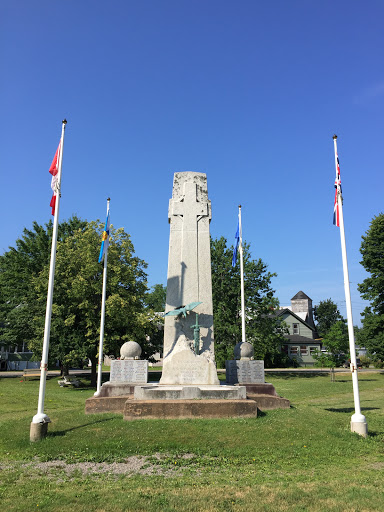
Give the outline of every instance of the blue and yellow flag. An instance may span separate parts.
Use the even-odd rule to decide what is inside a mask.
[[[110,220],[109,207],[108,209],[107,216],[104,230],[102,236],[102,240],[100,252],[98,262],[102,262],[104,258],[105,255],[107,254],[109,242],[110,226]]]

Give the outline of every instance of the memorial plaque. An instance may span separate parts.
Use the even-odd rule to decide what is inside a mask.
[[[111,362],[110,379],[111,383],[117,382],[119,383],[123,382],[130,383],[147,383],[148,379],[148,360],[114,360]]]
[[[263,383],[265,382],[264,371],[264,361],[260,360],[231,360],[226,362],[226,381],[231,384],[239,383],[240,384],[246,384]]]

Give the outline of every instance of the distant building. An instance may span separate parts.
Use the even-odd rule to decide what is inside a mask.
[[[315,361],[314,356],[316,353],[320,353],[322,345],[321,340],[318,336],[315,326],[313,316],[312,300],[303,292],[299,291],[291,300],[291,307],[283,308],[275,312],[276,316],[282,319],[288,327],[289,333],[285,335],[286,343],[282,345],[281,350],[288,355],[289,358],[296,361],[301,366],[314,365]]]
[[[23,343],[22,347],[17,347],[19,346],[0,344],[0,370],[21,370],[33,368],[39,368],[41,362],[32,361],[33,353],[29,351],[25,343]]]

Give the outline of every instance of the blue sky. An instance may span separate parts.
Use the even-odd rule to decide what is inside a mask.
[[[166,283],[169,229],[167,215],[174,171],[206,172],[213,211],[211,233],[214,237],[225,236],[232,245],[236,229],[238,204],[242,204],[244,239],[250,243],[254,258],[261,257],[278,276],[272,282],[282,305],[288,305],[292,296],[302,289],[315,303],[331,297],[346,315],[339,230],[332,225],[335,173],[332,134],[337,133],[344,201],[344,213],[354,320],[357,324],[364,304],[355,288],[367,276],[360,264],[360,244],[373,216],[383,211],[384,30],[384,4],[380,1],[304,1],[150,0],[14,1],[6,0],[0,6],[1,90],[0,160],[3,227],[1,250],[5,252],[34,220],[42,224],[49,222],[51,190],[48,170],[60,138],[62,118],[67,117],[60,216],[61,221],[74,214],[88,220],[105,219],[106,197],[111,196],[111,219],[116,228],[122,226],[131,234],[137,255],[148,262],[149,284]]]

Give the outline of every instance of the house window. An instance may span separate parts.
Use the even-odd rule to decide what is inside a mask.
[[[308,351],[307,346],[304,346],[304,345],[300,347],[301,355],[308,355]]]
[[[297,346],[291,346],[290,349],[290,354],[293,355],[297,355],[299,351],[299,347]]]
[[[300,330],[299,329],[299,324],[297,323],[293,323],[293,334],[299,334]]]
[[[315,355],[318,351],[318,348],[316,347],[310,347],[310,354],[311,356]]]

